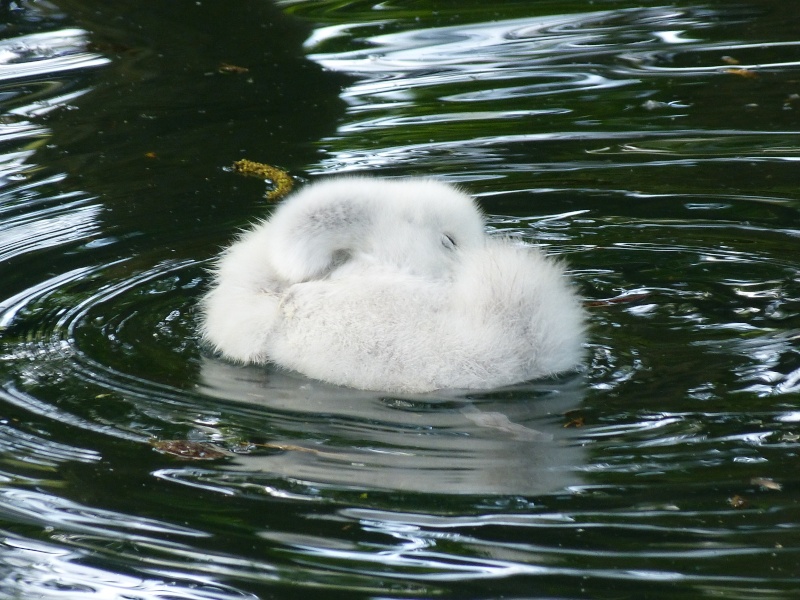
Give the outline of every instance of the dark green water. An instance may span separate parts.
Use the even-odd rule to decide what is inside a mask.
[[[650,1],[243,2],[51,0],[4,12],[0,38],[0,598],[74,599],[385,598],[792,599],[800,594],[800,16],[787,0],[661,3]],[[590,359],[580,375],[468,396],[442,393],[410,398],[351,392],[273,370],[228,365],[198,346],[195,303],[205,288],[209,261],[237,230],[268,212],[261,181],[237,177],[226,167],[242,157],[282,166],[301,180],[347,171],[383,175],[435,174],[477,194],[493,229],[543,244],[566,259],[591,311]],[[230,453],[215,461],[188,461],[153,450],[152,439],[205,442]],[[247,72],[219,72],[224,63]]]

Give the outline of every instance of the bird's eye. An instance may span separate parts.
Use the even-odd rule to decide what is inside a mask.
[[[442,243],[445,248],[452,249],[456,248],[456,243],[452,236],[446,234],[442,234]]]

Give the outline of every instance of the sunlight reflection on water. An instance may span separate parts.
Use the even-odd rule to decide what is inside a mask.
[[[656,75],[717,75],[731,79],[731,65],[723,60],[714,65],[680,66],[686,56],[700,61],[705,54],[747,56],[766,46],[731,41],[710,43],[697,35],[722,16],[707,8],[651,8],[617,10],[508,20],[380,34],[389,24],[383,21],[354,25],[353,32],[340,25],[318,29],[306,44],[311,58],[327,68],[359,77],[341,95],[348,104],[349,117],[339,126],[338,136],[324,141],[336,150],[317,167],[322,172],[408,166],[419,170],[446,164],[469,169],[473,180],[501,171],[573,170],[694,165],[703,160],[752,160],[761,139],[766,148],[755,154],[765,160],[797,160],[793,131],[749,131],[667,126],[661,131],[648,128],[603,131],[601,120],[576,127],[580,101],[595,101],[601,93],[614,90],[629,103],[624,108],[626,124],[663,118],[685,120],[692,103],[663,97]],[[567,163],[547,159],[531,163],[508,161],[508,144],[537,144],[573,140],[583,147],[591,139],[583,161]],[[798,66],[798,61],[740,64],[736,58],[738,72]],[[348,35],[359,36],[365,49],[325,52],[327,46],[341,47],[340,38]],[[567,129],[542,129],[539,117],[560,114]],[[639,152],[643,160],[611,162],[606,158]],[[774,42],[775,50],[793,52],[797,42]],[[376,148],[371,130],[383,130],[383,144]],[[439,124],[435,139],[421,139],[433,124]],[[531,101],[541,95],[547,97],[533,110]],[[613,124],[617,115],[608,115],[607,124]],[[729,146],[729,151],[720,153],[720,144]],[[484,135],[491,128],[498,130],[493,136]],[[593,161],[593,153],[607,159]],[[620,139],[613,147],[603,145]]]

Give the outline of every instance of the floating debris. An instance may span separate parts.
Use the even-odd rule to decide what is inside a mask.
[[[671,109],[681,109],[690,107],[692,105],[683,103],[681,101],[675,100],[667,102],[649,99],[641,104],[641,107],[647,110],[654,111],[652,110]]]
[[[751,485],[756,485],[765,490],[780,491],[782,490],[782,484],[779,483],[770,478],[755,477],[750,480]]]
[[[567,429],[571,427],[583,427],[586,422],[585,418],[581,416],[571,419],[562,425],[563,429]]]
[[[292,444],[276,443],[257,443],[259,444],[251,444],[256,447],[266,448],[290,452],[302,452],[309,453],[321,456],[336,456],[336,454],[334,453],[306,447]]]
[[[723,71],[728,74],[736,75],[740,77],[751,79],[755,79],[759,78],[759,74],[755,71],[749,69],[743,68],[730,68]]]
[[[189,460],[215,460],[229,456],[227,452],[222,451],[216,447],[206,443],[189,441],[190,440],[151,440],[150,443],[153,448],[159,452],[175,456]]]
[[[565,420],[564,424],[561,426],[564,428],[579,428],[585,426],[585,417],[581,409],[570,409],[561,414]]]
[[[220,63],[218,70],[219,73],[228,74],[245,74],[249,72],[249,68],[239,66],[227,63]]]
[[[612,306],[618,304],[624,304],[633,303],[648,298],[650,294],[648,293],[623,293],[618,296],[605,299],[600,299],[592,301],[588,301],[584,302],[584,306],[589,307],[599,307]]]
[[[294,180],[287,172],[279,168],[269,165],[245,159],[241,159],[233,163],[232,167],[234,171],[242,175],[256,177],[268,181],[272,184],[272,189],[266,192],[265,197],[268,201],[275,202],[288,194],[294,186]]]
[[[641,105],[643,109],[650,110],[655,110],[668,108],[671,106],[667,102],[651,100],[647,100]]]
[[[745,498],[739,495],[735,495],[728,499],[728,503],[735,509],[742,509],[750,507],[750,502]]]

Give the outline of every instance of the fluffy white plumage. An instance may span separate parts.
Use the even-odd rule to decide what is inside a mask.
[[[493,388],[573,369],[582,359],[584,311],[560,264],[542,254],[538,249],[485,234],[483,217],[469,196],[448,184],[428,179],[388,180],[350,176],[310,184],[285,200],[268,219],[244,234],[220,255],[211,289],[202,300],[203,335],[223,356],[239,362],[276,364],[328,382],[361,389],[398,392],[423,392],[443,388]]]

